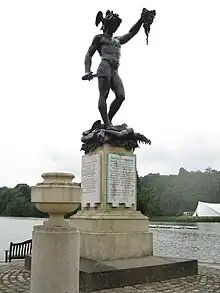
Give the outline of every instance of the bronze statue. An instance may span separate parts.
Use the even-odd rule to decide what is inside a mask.
[[[150,31],[150,26],[153,22],[154,18],[156,14],[155,10],[150,11],[144,8],[139,19],[132,27],[126,35],[115,37],[112,36],[116,32],[122,21],[120,17],[112,11],[107,10],[105,18],[100,10],[96,17],[96,26],[102,23],[101,29],[103,33],[95,36],[85,58],[85,75],[81,78],[84,80],[90,80],[98,76],[99,96],[99,101],[98,106],[104,125],[105,129],[112,129],[112,120],[113,118],[120,108],[125,98],[125,93],[122,81],[118,73],[118,70],[120,62],[120,53],[121,45],[125,44],[135,36],[143,25],[148,43],[148,35]],[[96,51],[98,51],[101,57],[101,61],[96,74],[93,74],[91,70],[92,58]],[[107,105],[106,101],[108,97],[110,89],[114,92],[115,98],[110,106],[109,113],[107,110]]]
[[[105,18],[100,10],[96,17],[96,26],[102,23],[101,29],[103,33],[95,36],[85,58],[85,75],[81,78],[84,80],[91,80],[95,77],[98,77],[99,95],[99,100],[98,107],[104,124],[99,120],[95,121],[90,129],[83,132],[82,140],[82,149],[86,154],[92,152],[97,148],[107,143],[116,146],[122,147],[129,150],[133,150],[139,146],[138,141],[147,144],[151,144],[151,141],[141,134],[136,132],[125,124],[113,126],[111,121],[121,106],[125,98],[125,93],[122,81],[118,73],[118,70],[120,62],[120,55],[121,45],[125,44],[135,36],[143,25],[146,36],[147,43],[148,45],[148,35],[150,31],[150,27],[154,19],[156,14],[155,10],[150,11],[144,8],[138,21],[132,27],[127,34],[123,35],[124,36],[112,37],[120,25],[122,21],[118,15],[109,10],[106,13]],[[92,58],[97,50],[101,57],[101,62],[97,70],[97,74],[93,74],[91,70]],[[109,113],[107,110],[107,105],[106,101],[108,97],[110,89],[114,92],[115,98],[110,106]]]

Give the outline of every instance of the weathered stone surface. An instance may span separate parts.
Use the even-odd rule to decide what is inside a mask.
[[[75,215],[71,217],[70,222],[71,225],[78,228],[80,232],[80,242],[81,250],[80,255],[82,258],[102,261],[108,260],[137,257],[150,256],[153,254],[153,235],[148,228],[149,223],[148,218],[136,210],[136,158],[133,152],[121,147],[114,147],[109,144],[105,144],[101,147],[96,149],[96,151],[88,155],[84,156],[84,161],[86,157],[91,157],[99,155],[101,159],[100,201],[91,197],[90,195],[90,199],[81,199],[84,202],[82,210]]]
[[[199,266],[199,273],[197,276],[193,276],[159,282],[151,283],[132,286],[128,286],[123,288],[112,289],[108,290],[96,291],[98,293],[140,293],[158,293],[162,292],[173,293],[188,293],[192,292],[220,293],[220,269],[213,268],[209,268],[204,266]],[[24,269],[24,265],[23,262],[15,262],[10,264],[0,264],[0,293],[19,293],[17,292],[26,293],[30,293],[30,272]]]
[[[173,258],[167,258],[152,256],[126,259],[119,259],[101,262],[81,259],[80,264],[80,289],[90,292],[97,290],[109,289],[113,289],[118,287],[133,286],[146,283],[159,282],[170,279],[196,275],[198,274],[198,262],[195,260],[185,260]]]
[[[82,157],[82,207],[86,207],[88,204],[91,208],[96,206],[96,204],[100,204],[101,196],[101,155],[99,154],[95,154],[91,155],[86,155]]]
[[[32,252],[31,283],[31,293],[59,293],[63,292],[68,293],[79,293],[79,266],[80,244],[80,235],[76,228],[68,227],[46,227],[38,225],[40,226],[34,226],[32,243],[33,242]]]

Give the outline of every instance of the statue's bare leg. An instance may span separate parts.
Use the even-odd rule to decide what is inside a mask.
[[[106,76],[107,77],[101,77],[98,79],[100,96],[99,97],[98,107],[100,112],[101,116],[106,128],[108,128],[112,126],[109,119],[107,112],[107,103],[106,101],[108,97],[110,89],[110,77]]]
[[[111,87],[111,83],[110,83],[112,71],[110,65],[108,61],[104,60],[102,60],[98,68],[97,72],[101,77],[98,78],[99,92],[100,93],[99,97],[99,101],[98,106],[101,116],[106,128],[108,128],[112,126],[109,120],[108,114],[107,111],[107,103],[106,103],[109,93]]]
[[[110,85],[112,90],[115,94],[115,98],[111,104],[110,107],[108,115],[109,119],[110,123],[111,122],[113,118],[120,108],[122,104],[125,99],[125,93],[123,84],[121,79],[117,72],[112,76]]]

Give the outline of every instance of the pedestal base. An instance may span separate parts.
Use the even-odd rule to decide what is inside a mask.
[[[32,260],[31,289],[31,293],[59,293],[63,292],[70,293],[79,293],[79,258],[80,242],[79,233],[75,228],[71,227],[66,228],[60,227],[55,227],[47,228],[43,226],[35,226],[33,231],[32,250]],[[28,263],[26,259],[26,264]]]
[[[90,292],[100,290],[115,288],[120,288],[126,286],[131,286],[146,283],[166,280],[171,279],[176,279],[182,277],[196,275],[198,274],[198,264],[197,260],[189,260],[151,256],[150,256],[148,257],[106,261],[100,262],[92,260],[80,259],[80,272],[79,287],[82,292]],[[26,269],[31,270],[30,263],[31,256],[28,256],[29,261],[25,261]]]
[[[84,210],[71,217],[70,223],[74,226],[78,227],[80,231],[81,243],[80,255],[82,258],[101,261],[106,260],[110,260],[128,258],[149,256],[153,255],[153,234],[148,229],[148,218],[144,216],[139,212],[133,210],[119,209],[116,210],[112,209],[105,211],[88,211]]]
[[[123,287],[152,282],[161,281],[174,278],[189,276],[198,274],[198,265],[197,260],[184,260],[172,258],[166,258],[151,256],[147,257],[120,260],[116,260],[100,262],[82,259],[80,261],[80,290],[87,292],[92,292],[92,291]]]

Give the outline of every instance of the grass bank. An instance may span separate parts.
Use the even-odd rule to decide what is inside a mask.
[[[220,222],[220,217],[201,217],[183,216],[162,216],[158,217],[154,217],[150,218],[150,221],[167,222],[184,222],[188,223],[201,222]]]

